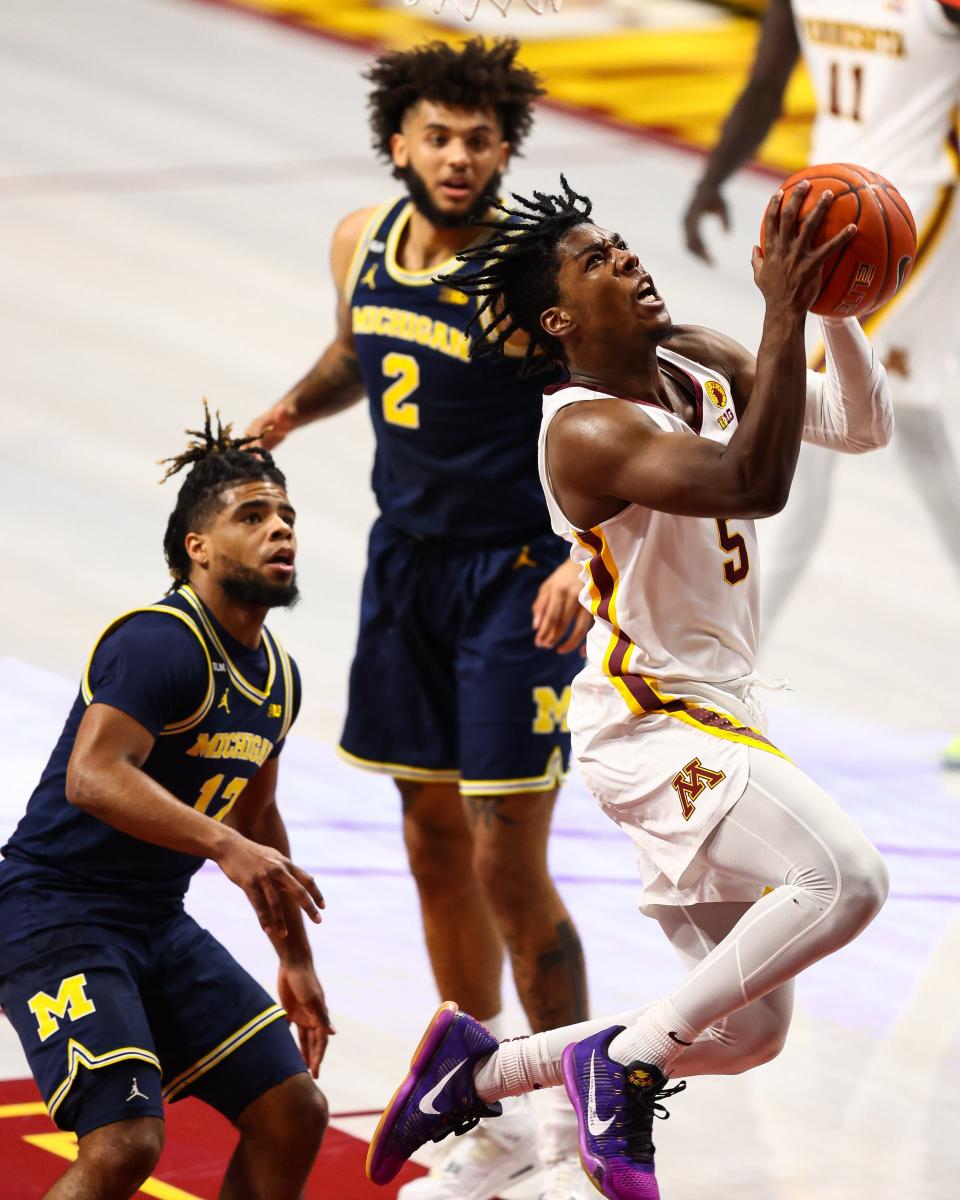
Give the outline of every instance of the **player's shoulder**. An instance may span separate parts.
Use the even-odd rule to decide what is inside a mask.
[[[336,282],[341,286],[346,280],[355,255],[379,218],[385,217],[391,206],[396,202],[396,197],[394,200],[353,210],[341,219],[335,228],[331,244],[331,261]]]
[[[122,613],[101,630],[94,647],[95,651],[108,642],[113,653],[146,654],[153,656],[198,658],[201,662],[205,656],[204,639],[199,626],[192,616],[166,599],[155,603]]]
[[[691,325],[674,326],[669,338],[663,343],[665,348],[711,371],[720,372],[731,384],[740,375],[755,366],[755,357],[740,343],[730,336],[710,328]]]

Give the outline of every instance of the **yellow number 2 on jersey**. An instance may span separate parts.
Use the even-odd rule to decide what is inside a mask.
[[[389,423],[409,429],[418,429],[420,425],[420,413],[418,404],[409,399],[420,385],[420,370],[416,359],[409,355],[395,352],[390,352],[383,357],[382,366],[385,377],[395,380],[382,394],[384,419]]]

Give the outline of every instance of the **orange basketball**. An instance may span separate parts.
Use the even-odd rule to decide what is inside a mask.
[[[813,240],[813,245],[822,245],[849,223],[858,225],[858,232],[849,243],[827,259],[824,268],[822,288],[810,311],[822,316],[835,317],[861,316],[879,307],[891,298],[909,275],[916,255],[916,226],[910,209],[894,185],[878,174],[859,166],[835,163],[811,166],[789,177],[782,186],[785,200],[800,180],[809,180],[812,186],[800,209],[801,219],[811,211],[823,191],[830,189],[836,196]],[[761,227],[761,250],[764,246],[764,231]]]

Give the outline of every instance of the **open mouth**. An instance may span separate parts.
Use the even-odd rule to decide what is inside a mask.
[[[656,290],[652,281],[649,275],[643,275],[640,279],[635,290],[634,297],[637,303],[649,305],[654,305],[662,303],[662,299]]]
[[[281,573],[292,573],[294,566],[294,552],[289,549],[283,549],[278,551],[267,560],[267,565],[275,568]]]
[[[463,199],[468,198],[472,195],[472,190],[468,182],[464,180],[452,179],[444,181],[440,185],[441,191],[447,196],[452,199]]]

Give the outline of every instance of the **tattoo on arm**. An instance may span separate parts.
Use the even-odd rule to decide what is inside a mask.
[[[326,351],[305,378],[295,387],[293,395],[294,409],[298,417],[306,420],[340,411],[359,399],[364,390],[359,360],[355,352],[335,344]]]

